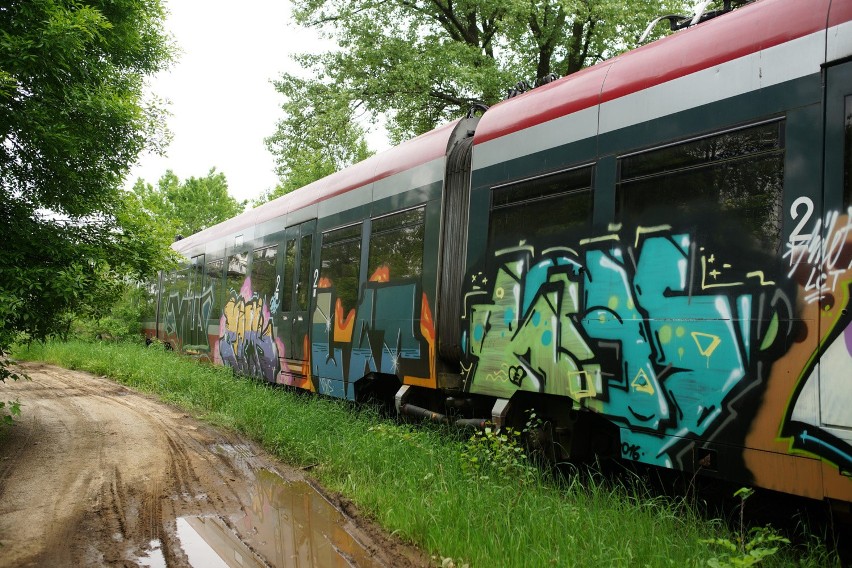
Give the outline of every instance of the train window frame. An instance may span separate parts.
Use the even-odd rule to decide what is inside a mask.
[[[765,246],[777,248],[781,245],[783,226],[784,175],[786,166],[786,116],[782,115],[709,132],[627,153],[617,156],[617,173],[614,191],[616,222],[622,224],[659,224],[660,211],[652,205],[665,202],[681,218],[692,208],[700,212],[702,200],[714,203],[719,213],[740,211],[737,222],[746,227]],[[741,172],[759,172],[759,167],[769,166],[766,171],[771,175],[774,171],[775,182],[771,185],[763,183],[757,193],[750,186],[734,197],[728,196],[729,202],[742,201],[751,196],[761,197],[759,205],[744,210],[735,203],[724,204],[725,196],[716,185],[708,185],[690,193],[679,193],[685,197],[679,200],[671,200],[672,191],[666,184],[674,185],[679,177],[693,176],[700,181],[700,176],[736,175]],[[689,146],[700,152],[704,143],[708,148],[717,142],[727,151],[735,140],[732,136],[754,130],[754,143],[759,147],[755,150],[738,152],[718,158],[708,157],[685,160],[672,149],[683,149],[682,154],[688,155]],[[758,217],[750,213],[759,207],[764,207],[768,213]],[[638,157],[648,157],[647,163],[629,164]],[[660,182],[652,189],[641,186],[655,181]],[[773,133],[772,144],[767,144],[769,132]],[[665,161],[666,156],[665,152],[671,152],[671,160]],[[636,169],[626,174],[625,167]],[[779,164],[772,169],[773,160]],[[772,232],[765,230],[771,226]]]
[[[355,290],[346,289],[335,279],[329,280],[335,289],[335,294],[344,310],[356,309],[360,295],[361,273],[361,261],[363,254],[364,221],[357,222],[328,229],[321,233],[319,271],[318,276],[319,282],[327,278],[328,274],[327,270],[330,266],[325,251],[334,247],[340,247],[354,243],[357,247],[357,258],[352,258],[353,262],[348,264],[355,266]],[[330,240],[328,236],[348,230],[358,231],[346,236]],[[351,296],[354,291],[354,297]]]
[[[311,288],[311,270],[313,247],[313,233],[301,234],[298,240],[299,254],[299,279],[296,286],[295,310],[308,312],[310,306],[311,296],[310,292]]]
[[[233,291],[236,295],[240,294],[246,277],[249,273],[249,257],[248,250],[235,250],[225,256],[224,277],[226,289],[227,293]],[[232,267],[232,259],[236,257],[243,257],[243,261],[240,265],[243,271],[234,271],[233,274],[238,274],[241,278],[237,279],[233,279],[231,267]],[[232,285],[233,281],[237,286]]]
[[[278,256],[278,243],[266,246],[256,248],[252,250],[251,259],[251,266],[249,273],[252,280],[252,292],[262,299],[266,302],[270,302],[275,296],[278,290],[279,281],[277,280],[278,274],[277,266]],[[265,255],[272,250],[271,256],[262,256],[260,264],[270,266],[271,264],[271,281],[264,281],[261,289],[258,288],[258,283],[255,278],[259,276],[257,268],[259,253]]]
[[[227,279],[224,275],[225,260],[224,256],[207,261],[205,264],[206,284],[211,288],[212,307],[210,317],[217,320],[221,316],[222,306],[222,288]],[[218,263],[218,271],[211,270],[211,267],[215,267]]]
[[[295,282],[295,272],[297,253],[297,238],[290,238],[285,241],[283,253],[283,280],[282,278],[283,289],[281,307],[281,312],[292,312],[295,308],[293,293],[293,289]]]
[[[388,267],[387,277],[395,280],[402,279],[422,279],[425,253],[425,238],[426,204],[422,203],[407,208],[386,213],[372,218],[370,228],[367,268],[367,273],[372,279],[383,265]],[[406,272],[401,275],[395,274],[393,268],[387,265],[386,259],[374,265],[376,247],[378,242],[377,238],[404,232],[409,229],[419,229],[420,233],[419,241],[420,245],[419,251],[419,265],[415,272]],[[419,212],[417,219],[413,221],[404,219],[402,223],[397,223],[383,226],[384,223],[395,217],[400,217],[413,212]]]
[[[562,233],[591,228],[593,221],[595,198],[595,181],[597,166],[597,162],[592,161],[499,184],[491,187],[489,193],[489,219],[487,239],[488,249],[503,248],[496,245],[497,239],[496,231],[498,227],[495,212],[518,210],[519,207],[527,207],[531,205],[553,203],[557,200],[562,200],[580,197],[585,197],[588,201],[585,207],[585,218],[581,221],[571,223],[567,226],[561,221],[557,224]],[[495,204],[495,200],[501,191],[509,192],[513,187],[522,192],[525,186],[529,187],[529,191],[533,191],[537,183],[550,179],[557,179],[561,176],[584,172],[588,172],[587,182],[580,184],[571,184],[565,189],[547,192],[537,195],[510,199],[503,203]],[[538,241],[542,237],[538,234],[530,237],[524,232],[522,241]],[[503,245],[509,246],[508,242]],[[506,240],[502,235],[501,239]]]
[[[846,95],[844,98],[844,137],[843,160],[843,207],[845,211],[852,206],[852,95]]]
[[[190,289],[195,296],[203,292],[206,283],[205,274],[205,253],[202,253],[191,257],[190,270],[192,275],[190,281]]]

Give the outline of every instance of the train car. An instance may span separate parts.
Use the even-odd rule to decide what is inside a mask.
[[[450,421],[490,419],[498,425],[522,423],[531,409],[539,419],[533,437],[557,459],[599,453],[819,499],[852,503],[852,326],[849,315],[852,280],[852,2],[845,0],[759,0],[577,73],[535,89],[419,137],[254,210],[175,243],[187,260],[186,269],[162,276],[156,320],[147,331],[175,347],[269,381],[349,399],[379,396],[393,399],[400,412]]]

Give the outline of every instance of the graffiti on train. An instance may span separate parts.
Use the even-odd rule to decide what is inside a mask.
[[[804,290],[804,300],[809,303],[820,302],[832,302],[835,294],[841,291],[840,284],[852,268],[852,214],[841,215],[837,210],[827,213],[823,219],[817,219],[811,230],[806,229],[814,212],[814,204],[810,198],[800,197],[791,206],[790,215],[797,223],[788,241],[784,257],[789,263],[789,277],[799,280]]]
[[[581,241],[579,250],[558,247],[540,251],[526,245],[497,251],[491,269],[468,275],[463,322],[464,376],[469,391],[509,398],[518,389],[569,396],[575,405],[595,410],[623,427],[621,440],[630,453],[645,462],[670,466],[691,439],[710,437],[735,418],[739,402],[748,392],[758,390],[793,331],[793,292],[756,266],[737,265],[738,255],[726,256],[687,234],[663,225]]]
[[[280,368],[279,353],[284,354],[283,342],[275,337],[270,309],[267,300],[252,292],[251,277],[245,280],[240,291],[231,290],[225,304],[220,322],[220,332],[218,346],[218,355],[223,363],[241,373],[261,377],[270,382],[275,382]]]
[[[356,308],[346,309],[337,294],[333,282],[321,278],[316,293],[316,302],[312,320],[311,374],[317,378],[319,392],[340,397],[354,398],[354,382],[370,373],[385,373],[399,376],[407,383],[434,384],[434,326],[428,300],[416,280],[390,281],[387,267],[380,267],[366,283]]]
[[[790,402],[781,430],[781,437],[788,440],[792,451],[820,457],[836,465],[844,475],[852,476],[852,413],[848,410],[852,404],[852,382],[849,378],[849,369],[852,365],[852,316],[849,312],[849,300],[852,295],[852,207],[842,215],[831,211],[808,232],[802,230],[812,208],[811,201],[801,197],[792,205],[791,214],[795,219],[798,207],[803,222],[798,225],[790,237],[785,258],[789,260],[789,276],[797,281],[809,303],[819,302],[819,357],[813,357],[810,364],[802,373]]]
[[[179,347],[186,352],[209,352],[210,347],[207,332],[207,325],[213,306],[213,295],[212,286],[199,293],[187,293],[183,295],[174,292],[168,296],[163,320],[165,333],[169,336],[175,337]]]

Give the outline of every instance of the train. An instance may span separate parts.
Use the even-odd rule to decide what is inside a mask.
[[[498,428],[526,424],[535,412],[530,437],[557,460],[603,455],[847,505],[852,501],[852,7],[850,0],[758,0],[711,18],[697,18],[668,36],[463,117],[173,244],[186,262],[177,270],[159,275],[145,333],[177,349],[266,381],[350,400],[381,399],[401,413],[455,423],[493,422]]]

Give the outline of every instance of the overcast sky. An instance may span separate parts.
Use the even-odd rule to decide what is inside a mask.
[[[253,198],[276,184],[273,159],[262,140],[273,133],[283,99],[269,82],[285,71],[296,71],[299,67],[289,58],[292,53],[322,50],[323,44],[314,33],[297,28],[289,21],[289,2],[269,0],[245,0],[239,3],[221,0],[163,0],[170,13],[166,24],[182,52],[178,61],[169,72],[158,75],[150,81],[150,89],[161,97],[171,101],[169,125],[174,137],[165,157],[143,155],[125,183],[130,188],[139,176],[153,185],[167,169],[173,170],[181,179],[205,176],[212,166],[225,174],[231,194],[239,199]]]
[[[170,168],[182,179],[205,176],[212,166],[225,174],[231,194],[240,200],[254,198],[277,183],[273,159],[262,140],[273,133],[283,100],[270,83],[284,71],[297,72],[299,68],[291,59],[291,54],[309,51],[316,52],[331,49],[332,45],[319,39],[316,33],[296,27],[289,19],[289,2],[277,0],[244,0],[238,3],[224,0],[163,0],[170,13],[166,25],[182,52],[172,70],[150,79],[150,89],[161,97],[171,101],[169,125],[174,137],[165,157],[143,155],[126,180],[129,189],[139,176],[153,184]],[[367,137],[372,149],[381,150],[388,147],[383,133],[377,132]]]

